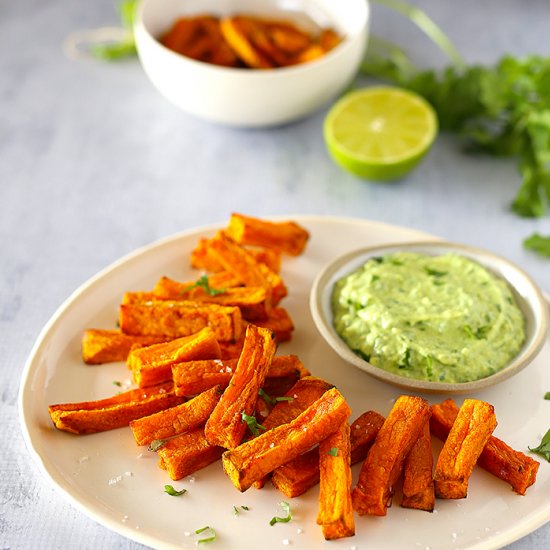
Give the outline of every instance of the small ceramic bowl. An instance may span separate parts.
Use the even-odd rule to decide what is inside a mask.
[[[418,242],[368,248],[355,251],[334,260],[321,271],[314,282],[310,297],[310,307],[314,322],[321,335],[342,359],[358,367],[374,377],[404,389],[433,393],[460,394],[478,391],[507,379],[525,368],[536,356],[547,339],[549,319],[549,306],[542,293],[528,275],[509,261],[485,251],[467,246],[445,242],[430,241],[432,242]],[[354,353],[340,337],[332,325],[331,297],[335,282],[359,268],[370,258],[400,251],[416,252],[426,255],[439,255],[451,252],[458,254],[477,262],[500,278],[506,281],[513,293],[526,321],[526,339],[522,348],[516,357],[504,368],[492,375],[475,381],[460,383],[448,383],[415,379],[394,374],[372,365]]]
[[[148,77],[161,94],[181,109],[198,117],[222,124],[245,127],[257,127],[277,125],[293,121],[314,112],[338,94],[353,78],[363,57],[367,40],[369,16],[369,6],[367,0],[349,0],[336,2],[332,0],[143,0],[138,8],[134,27],[136,44],[141,63]],[[329,52],[317,60],[289,67],[264,70],[221,67],[187,58],[163,46],[157,39],[180,17],[201,14],[223,15],[247,14],[300,21],[305,16],[319,26],[334,28],[343,38],[342,42]]]

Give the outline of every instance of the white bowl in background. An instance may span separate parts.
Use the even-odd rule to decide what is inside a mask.
[[[432,393],[455,394],[471,393],[491,386],[508,378],[522,370],[535,358],[547,339],[549,320],[549,306],[541,291],[525,272],[509,261],[484,250],[464,245],[440,241],[426,241],[374,247],[357,250],[335,259],[324,267],[314,281],[310,296],[310,308],[315,325],[324,339],[341,358],[366,372],[376,378],[405,389]],[[458,254],[477,262],[508,284],[525,319],[526,325],[526,338],[521,350],[504,368],[489,376],[474,381],[459,383],[449,383],[417,379],[397,375],[372,365],[352,351],[337,333],[333,325],[331,298],[335,282],[358,269],[370,258],[405,251],[435,256],[451,252]]]
[[[368,35],[369,6],[366,0],[143,0],[137,10],[134,32],[139,58],[148,77],[161,94],[184,111],[212,122],[241,127],[264,127],[290,122],[310,114],[320,108],[345,88],[355,76],[364,54]],[[330,26],[343,36],[342,42],[332,50],[317,60],[289,67],[261,70],[222,67],[190,59],[165,47],[157,40],[179,17],[202,14],[227,15],[239,13],[283,18],[299,22],[305,14],[320,26]]]

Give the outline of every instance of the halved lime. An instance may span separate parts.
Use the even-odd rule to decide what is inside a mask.
[[[407,90],[393,87],[370,87],[348,93],[335,103],[326,116],[324,124],[324,137],[329,152],[335,162],[345,169],[358,176],[374,180],[390,180],[402,177],[417,165],[427,153],[437,134],[438,124],[436,115],[430,104],[420,96]]]

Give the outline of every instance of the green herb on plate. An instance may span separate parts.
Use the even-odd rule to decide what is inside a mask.
[[[258,392],[258,394],[267,404],[274,405],[279,402],[289,401],[293,401],[295,399],[294,398],[290,396],[272,397],[267,394],[261,387]]]
[[[218,289],[210,287],[208,277],[209,276],[203,275],[196,282],[185,289],[186,292],[195,288],[202,288],[207,294],[211,296],[215,296],[220,294],[224,294],[226,292],[226,288]]]
[[[248,415],[243,411],[241,414],[242,421],[246,423],[253,435],[257,436],[261,430],[267,431],[267,428],[257,422],[257,419],[253,416]]]
[[[171,496],[180,496],[187,492],[187,489],[177,490],[171,485],[165,485],[164,488],[166,493],[170,495]]]
[[[156,439],[151,442],[148,447],[148,450],[154,452],[158,451],[161,448],[167,443],[167,440],[161,439]]]
[[[269,522],[271,526],[275,525],[277,523],[288,523],[292,518],[290,504],[285,501],[279,502],[279,506],[286,515],[281,517],[279,516],[274,516]]]
[[[529,450],[533,452],[538,454],[543,457],[550,463],[550,428],[543,437],[538,447],[533,448],[529,447]]]
[[[206,534],[205,538],[202,538],[197,541],[198,544],[205,543],[209,543],[215,541],[217,537],[215,530],[211,527],[210,526],[206,526],[204,527],[196,530],[195,533],[198,534]]]

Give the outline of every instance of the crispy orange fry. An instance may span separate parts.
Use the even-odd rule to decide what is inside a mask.
[[[268,69],[277,66],[257,46],[256,41],[256,37],[264,32],[257,21],[249,17],[236,16],[222,18],[220,22],[220,28],[223,35],[230,47],[235,53],[247,66],[258,69]]]
[[[234,449],[225,452],[222,456],[224,470],[238,490],[245,491],[256,481],[264,477],[276,468],[298,456],[336,431],[342,423],[347,420],[351,411],[343,396],[336,388],[332,388],[292,421],[272,429],[242,444]]]
[[[203,427],[200,427],[193,430],[177,436],[167,442],[158,450],[159,462],[159,467],[166,470],[171,479],[178,480],[195,472],[205,467],[219,459],[223,451],[223,448],[211,445],[205,437]]]
[[[237,363],[237,359],[222,360],[213,359],[211,360],[199,360],[174,364],[172,368],[172,375],[174,383],[174,389],[177,395],[190,396],[200,393],[218,384],[223,388],[227,387],[235,370]],[[280,396],[286,392],[274,392],[274,388],[278,390],[290,384],[292,386],[297,380],[309,374],[296,355],[274,356],[264,383],[264,389],[268,395]]]
[[[466,399],[461,406],[451,429],[437,460],[434,475],[435,493],[438,498],[448,498],[453,499],[466,498],[469,478],[480,454],[488,441],[497,424],[493,406],[485,402],[473,399]]]
[[[433,476],[433,459],[429,424],[430,423],[426,423],[422,432],[406,458],[403,473],[403,495],[401,506],[408,508],[413,508],[432,512],[435,504],[435,498]]]
[[[217,19],[211,16],[200,16],[196,17],[187,17],[178,19],[168,31],[160,37],[160,42],[168,48],[187,57],[201,61],[224,66],[236,67],[240,65],[239,61],[222,37]]]
[[[221,353],[214,332],[207,327],[193,335],[180,338],[164,343],[157,344],[132,350],[128,356],[127,365],[132,371],[134,380],[140,387],[144,387],[171,380],[172,374],[171,368],[174,363],[198,359],[219,358]]]
[[[271,411],[262,423],[263,427],[268,430],[289,422],[293,420],[330,389],[333,385],[319,378],[307,376],[297,381],[292,388],[290,388],[284,397],[288,399],[279,402],[275,404]],[[255,488],[261,488],[264,486],[266,479],[264,478],[255,482]]]
[[[287,310],[281,307],[274,307],[267,311],[267,319],[254,321],[254,324],[261,327],[268,328],[274,331],[276,335],[278,343],[282,343],[290,340],[294,329],[294,324]]]
[[[319,510],[317,518],[317,523],[322,526],[323,535],[326,540],[330,540],[353,536],[355,533],[354,514],[351,497],[351,487],[352,479],[350,450],[350,428],[347,422],[343,422],[338,431],[319,443],[320,490],[319,495]]]
[[[405,459],[417,439],[429,417],[429,406],[426,400],[416,396],[400,396],[396,401],[384,423],[380,429],[372,446],[362,466],[357,484],[352,493],[353,507],[361,516],[366,514],[381,516],[385,516],[394,490],[394,486],[401,474]]]
[[[86,434],[99,432],[127,426],[131,421],[181,403],[184,398],[176,396],[171,390],[171,384],[164,384],[145,389],[131,390],[106,399],[84,402],[49,405],[49,412],[53,422],[57,429],[76,434]]]
[[[242,328],[242,316],[239,307],[228,307],[215,304],[204,304],[187,301],[156,300],[120,305],[119,321],[122,332],[134,335],[156,335],[176,338],[193,334],[206,327],[212,328],[218,340],[227,341],[234,341],[239,338]]]
[[[289,57],[293,57],[310,45],[311,41],[311,37],[305,32],[293,25],[282,21],[266,21],[267,32],[274,46],[286,53]]]
[[[130,427],[136,441],[137,445],[145,445],[156,439],[166,439],[204,425],[220,398],[222,391],[218,385],[181,404],[142,418],[130,422]]]
[[[491,435],[481,454],[478,459],[477,464],[484,469],[509,484],[516,493],[524,495],[527,489],[535,482],[539,466],[539,462],[519,451],[513,449],[503,441]],[[430,428],[433,434],[444,442],[451,429],[459,410],[455,402],[451,399],[447,399],[442,402],[431,406]]]
[[[228,226],[225,231],[234,241],[241,244],[256,245],[276,249],[291,255],[298,255],[302,253],[306,245],[309,238],[309,232],[296,223],[291,221],[285,222],[272,222],[240,214],[232,213]]]
[[[252,321],[258,319],[267,319],[267,309],[271,306],[268,302],[268,295],[264,287],[242,287],[215,289],[214,293],[208,293],[203,287],[197,286],[195,282],[178,282],[163,276],[156,284],[153,293],[156,299],[167,300],[179,300],[210,303],[226,306],[235,306],[240,308],[243,318]]]
[[[209,277],[211,284],[214,288],[227,288],[239,286],[243,284],[241,280],[233,274],[223,270],[223,266],[208,249],[208,239],[202,237],[197,245],[191,252],[191,265],[195,268],[204,270],[212,273]],[[262,263],[276,273],[279,273],[281,268],[281,254],[278,250],[262,247],[255,246],[253,247],[246,247],[247,252],[258,262]],[[217,287],[214,283],[217,283]]]
[[[293,498],[304,493],[319,482],[319,450],[315,448],[273,470],[272,481],[274,486],[289,498]],[[384,422],[384,417],[374,411],[367,411],[351,423],[350,432],[351,464],[355,464],[364,460],[380,428]]]
[[[222,232],[218,232],[214,238],[207,241],[208,251],[223,265],[224,269],[232,273],[243,282],[245,286],[251,286],[255,287],[260,286],[271,290],[272,305],[276,305],[281,299],[287,295],[287,289],[281,277],[264,264],[257,261],[247,250],[236,243],[229,237]]]
[[[263,385],[266,376],[276,350],[276,343],[272,331],[249,325],[246,332],[244,346],[229,384],[207,422],[205,428],[205,435],[211,444],[233,449],[241,442],[247,426],[243,419],[243,414],[250,416],[254,413],[259,390]]]
[[[91,365],[122,361],[126,361],[128,355],[133,346],[138,345],[140,346],[153,344],[166,341],[166,337],[160,336],[134,336],[123,334],[118,330],[88,329],[83,332],[82,343],[82,356],[84,362]]]

